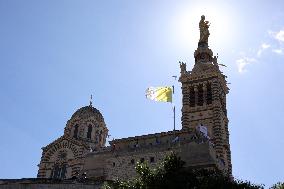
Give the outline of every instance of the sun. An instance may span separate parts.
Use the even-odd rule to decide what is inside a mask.
[[[173,27],[175,39],[179,45],[186,46],[196,46],[198,42],[199,38],[199,22],[202,15],[205,15],[205,20],[209,21],[210,25],[209,29],[210,33],[209,40],[209,46],[220,45],[227,45],[234,40],[234,35],[235,27],[232,20],[234,16],[232,11],[228,8],[224,6],[217,5],[209,2],[204,4],[198,3],[200,4],[189,4],[177,12],[173,19]]]

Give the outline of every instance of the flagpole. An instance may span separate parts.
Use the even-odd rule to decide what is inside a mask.
[[[175,104],[173,108],[174,118],[174,132],[176,130],[175,127]]]
[[[172,101],[173,108],[173,120],[174,118],[173,122],[174,126],[174,132],[176,130],[175,127],[176,129],[175,124],[176,126],[175,119],[175,105]],[[174,98],[174,91],[175,93],[174,83],[172,86],[173,93],[172,100],[173,102]],[[176,81],[177,76],[172,76],[175,80]]]
[[[175,110],[174,97],[173,99],[174,95],[174,85],[172,85],[172,102],[170,103],[172,103],[173,117],[173,131],[175,131]]]

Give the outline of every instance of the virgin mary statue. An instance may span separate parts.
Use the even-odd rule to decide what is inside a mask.
[[[209,31],[209,27],[210,25],[208,21],[205,21],[205,16],[203,15],[202,14],[201,19],[199,23],[200,33],[200,37],[199,41],[200,43],[205,42],[203,43],[208,43],[208,38],[210,34]]]

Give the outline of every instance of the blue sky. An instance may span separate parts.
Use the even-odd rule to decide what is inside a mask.
[[[0,130],[0,178],[36,177],[38,164],[41,156],[41,147],[45,146],[63,134],[63,130],[67,121],[78,108],[89,104],[90,93],[94,98],[93,103],[103,114],[112,139],[172,130],[172,113],[170,104],[153,102],[145,99],[145,89],[150,86],[170,85],[175,84],[178,89],[175,98],[177,109],[177,128],[181,128],[180,120],[181,98],[180,84],[172,79],[171,75],[179,75],[179,61],[185,61],[189,70],[194,64],[193,54],[198,42],[198,22],[202,13],[211,22],[209,44],[214,53],[219,55],[219,62],[228,65],[221,69],[228,77],[230,92],[227,98],[231,149],[232,153],[233,173],[236,178],[245,179],[268,186],[279,181],[284,181],[283,169],[284,123],[283,119],[284,111],[284,78],[284,1],[266,1],[196,1],[128,0],[90,1],[68,0],[32,1],[0,0],[0,87]]]

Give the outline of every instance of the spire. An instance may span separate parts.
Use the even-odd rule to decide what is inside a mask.
[[[90,107],[92,107],[92,102],[93,104],[92,99],[93,101],[92,96],[92,95],[91,93],[90,100]]]

